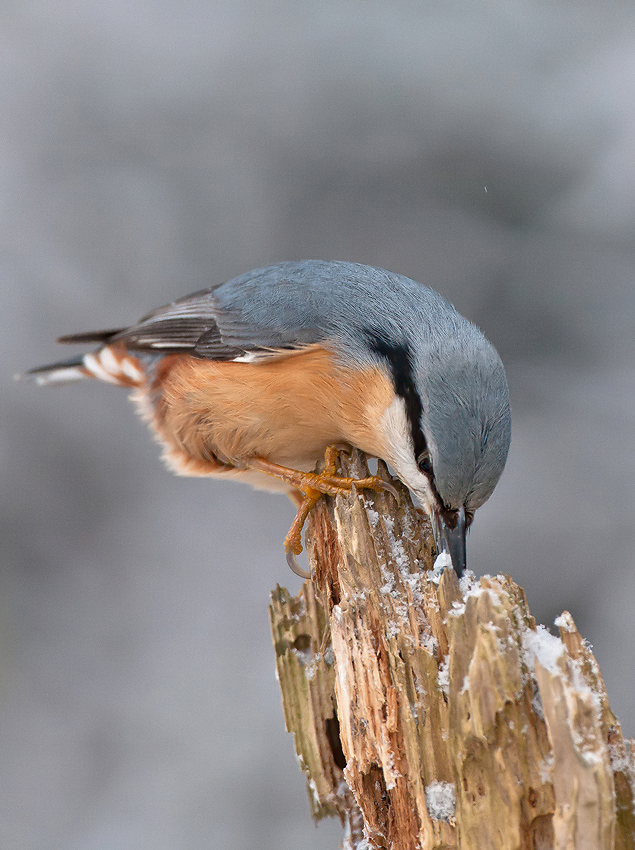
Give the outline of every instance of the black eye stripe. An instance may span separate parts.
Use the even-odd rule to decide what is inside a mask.
[[[372,351],[383,359],[388,365],[391,371],[396,394],[404,400],[407,418],[410,426],[414,449],[414,457],[420,469],[426,476],[436,502],[449,524],[456,523],[456,512],[445,506],[436,486],[432,464],[428,457],[429,469],[418,463],[418,458],[428,452],[427,443],[420,424],[423,408],[420,397],[415,386],[411,351],[407,343],[394,343],[387,341],[379,331],[368,329],[364,333]]]
[[[395,343],[387,341],[381,333],[372,329],[366,329],[364,333],[372,351],[383,359],[390,368],[396,394],[404,400],[407,418],[409,423],[413,442],[415,459],[427,452],[427,443],[421,427],[421,418],[423,410],[421,400],[415,386],[411,351],[407,343]],[[430,474],[432,469],[430,465]]]

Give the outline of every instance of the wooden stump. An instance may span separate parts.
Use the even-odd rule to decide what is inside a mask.
[[[433,545],[428,519],[412,505],[408,491],[379,463],[379,474],[391,481],[401,495],[398,503],[390,493],[358,493],[320,501],[310,516],[307,547],[313,576],[294,599],[280,586],[272,593],[271,622],[287,729],[293,734],[299,762],[307,777],[313,817],[339,816],[345,828],[344,848],[395,850],[518,850],[635,850],[635,762],[632,742],[623,739],[619,723],[610,710],[599,667],[568,612],[558,618],[559,638],[534,623],[523,591],[508,576],[458,579],[451,569],[432,581]],[[340,456],[344,474],[362,478],[369,472],[363,455]]]

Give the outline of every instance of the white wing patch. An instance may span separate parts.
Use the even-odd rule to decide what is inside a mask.
[[[300,345],[294,347],[282,348],[262,348],[252,351],[248,351],[233,359],[232,362],[247,363],[256,363],[262,361],[274,359],[281,359],[294,356],[309,351],[323,348],[323,346],[317,343]]]
[[[258,361],[264,359],[263,353],[248,352],[238,357],[234,358],[232,362],[243,363],[253,363]]]
[[[193,346],[190,342],[181,342],[173,340],[153,340],[148,343],[153,349],[173,349],[178,348],[186,350],[191,350]]]

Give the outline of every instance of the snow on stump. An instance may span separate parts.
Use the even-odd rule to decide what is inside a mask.
[[[434,577],[432,532],[422,512],[414,508],[407,491],[380,463],[379,474],[399,489],[399,504],[390,493],[359,493],[321,500],[311,514],[307,538],[312,577],[295,599],[280,586],[272,593],[271,622],[287,729],[293,734],[299,762],[307,777],[313,817],[339,816],[345,828],[344,848],[394,850],[635,850],[635,764],[632,741],[624,742],[619,723],[611,712],[598,664],[567,612],[558,618],[559,639],[533,621],[523,591],[508,576],[458,579],[452,569]],[[364,477],[369,473],[363,454],[341,455],[343,474]]]

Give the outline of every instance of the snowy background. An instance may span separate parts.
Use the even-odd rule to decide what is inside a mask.
[[[63,355],[52,342],[61,333],[126,324],[160,304],[269,262],[306,257],[355,260],[399,271],[438,288],[487,333],[506,361],[513,399],[514,435],[507,471],[491,501],[478,513],[467,550],[476,572],[509,571],[526,589],[533,614],[547,624],[566,607],[597,651],[613,706],[629,735],[635,734],[635,696],[632,648],[635,638],[635,247],[635,13],[631,5],[609,0],[436,0],[257,0],[7,0],[0,10],[0,260],[2,509],[0,608],[1,847],[5,850],[331,850],[339,845],[339,824],[311,825],[304,783],[283,725],[267,619],[268,592],[278,581],[297,591],[280,546],[294,511],[289,501],[234,485],[170,477],[120,389],[91,384],[46,390],[10,381],[11,374]]]

